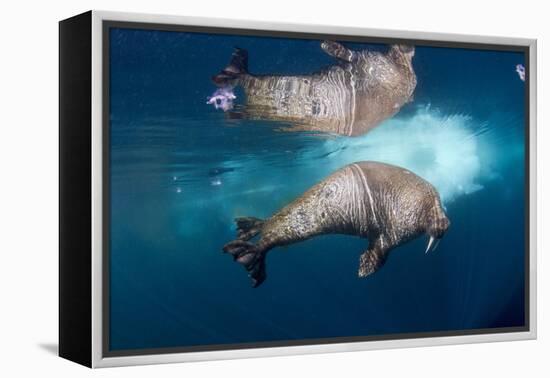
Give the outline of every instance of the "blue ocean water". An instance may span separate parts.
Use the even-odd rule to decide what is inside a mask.
[[[525,160],[524,84],[514,69],[525,61],[522,53],[417,46],[413,62],[418,80],[413,102],[368,134],[354,138],[342,136],[280,132],[281,123],[230,118],[206,103],[206,98],[216,89],[209,79],[227,64],[235,45],[249,50],[249,72],[260,74],[308,74],[334,63],[334,59],[323,53],[317,41],[123,29],[112,29],[110,37],[110,350],[159,348],[460,330],[524,326]],[[244,269],[222,253],[222,246],[235,238],[235,216],[268,217],[338,168],[360,160],[376,160],[406,167],[431,182],[439,190],[452,225],[435,253],[424,254],[427,238],[421,237],[394,250],[382,270],[365,279],[357,278],[358,259],[367,241],[344,235],[327,235],[271,251],[267,259],[267,281],[254,290]],[[347,44],[356,48],[385,49],[380,45]],[[245,94],[237,91],[237,104]]]

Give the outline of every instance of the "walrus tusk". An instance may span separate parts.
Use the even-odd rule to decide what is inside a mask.
[[[432,252],[435,252],[436,248],[437,249],[441,239],[437,239],[435,244],[433,248],[432,247]]]
[[[426,254],[431,251],[433,251],[432,252],[436,250],[439,243],[440,239],[436,239],[432,236],[431,235],[425,252]],[[433,249],[432,247],[433,245]]]

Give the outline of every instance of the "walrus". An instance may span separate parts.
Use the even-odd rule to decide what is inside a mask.
[[[232,255],[235,260],[246,268],[252,280],[252,286],[256,287],[266,280],[265,260],[267,252],[274,248],[300,242],[322,234],[340,234],[353,235],[368,239],[368,248],[360,255],[358,277],[365,277],[375,272],[383,266],[391,250],[423,234],[427,234],[429,238],[426,253],[435,248],[449,227],[450,223],[441,204],[440,196],[434,187],[428,182],[406,169],[384,163],[364,161],[351,164],[339,169],[268,219],[264,220],[253,217],[244,217],[235,219],[237,227],[237,239],[228,243],[223,247],[223,251]],[[257,236],[260,236],[256,243],[250,241]]]
[[[246,97],[246,102],[241,113],[232,113],[244,118],[274,120],[289,123],[291,131],[316,131],[351,136],[363,135],[386,119],[397,113],[404,104],[410,102],[417,82],[412,62],[415,50],[413,46],[401,45],[391,45],[386,53],[368,50],[353,51],[334,41],[322,41],[321,46],[322,50],[337,60],[337,64],[312,75],[283,76],[269,75],[253,75],[248,72],[248,51],[236,47],[228,66],[212,78],[213,82],[234,98],[231,90],[237,86],[243,87]]]

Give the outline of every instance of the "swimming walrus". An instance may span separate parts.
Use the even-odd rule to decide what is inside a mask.
[[[336,42],[324,41],[320,46],[325,52],[338,60],[339,63],[312,75],[283,76],[267,75],[253,75],[248,72],[248,54],[246,50],[235,48],[229,65],[212,79],[217,86],[230,89],[241,85],[246,95],[246,102],[243,112],[239,113],[248,118],[282,121],[292,124],[291,131],[317,131],[352,136],[363,135],[386,119],[397,113],[404,104],[411,101],[417,80],[412,65],[414,46],[391,45],[386,53],[368,50],[353,51]]]
[[[234,259],[245,267],[252,279],[253,287],[260,285],[266,278],[265,261],[267,252],[275,247],[289,245],[323,234],[341,234],[354,235],[368,239],[368,249],[360,256],[358,275],[364,277],[378,270],[385,262],[391,250],[425,233],[430,237],[426,252],[435,248],[447,229],[450,223],[441,205],[439,194],[431,184],[408,170],[396,166],[375,162],[357,162],[340,169],[307,191],[294,201],[266,220],[250,217],[236,219],[238,237],[224,246],[223,251],[232,255]],[[258,235],[260,239],[254,244],[249,241]]]

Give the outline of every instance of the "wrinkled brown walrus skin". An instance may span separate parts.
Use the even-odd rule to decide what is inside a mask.
[[[358,162],[343,167],[307,191],[301,196],[265,221],[257,218],[247,217],[236,219],[238,238],[225,245],[223,249],[247,269],[255,288],[266,279],[265,262],[266,253],[273,248],[299,242],[323,234],[340,234],[353,235],[368,239],[368,249],[360,256],[358,277],[365,277],[379,269],[384,263],[391,250],[425,233],[430,237],[427,251],[435,247],[446,231],[450,223],[441,205],[439,194],[431,184],[408,170],[392,165],[375,162]],[[258,241],[253,244],[250,240],[259,235]]]
[[[279,121],[292,124],[291,131],[316,131],[351,136],[363,135],[386,119],[397,113],[405,103],[410,102],[417,82],[412,63],[415,47],[402,45],[391,45],[386,53],[368,50],[353,51],[336,42],[325,41],[320,44],[322,49],[337,60],[337,64],[319,72],[309,75],[286,76],[268,75],[253,75],[248,72],[248,53],[242,49],[236,49],[228,66],[212,79],[220,87],[242,87],[246,95],[244,109],[239,116],[255,119],[263,119]]]

